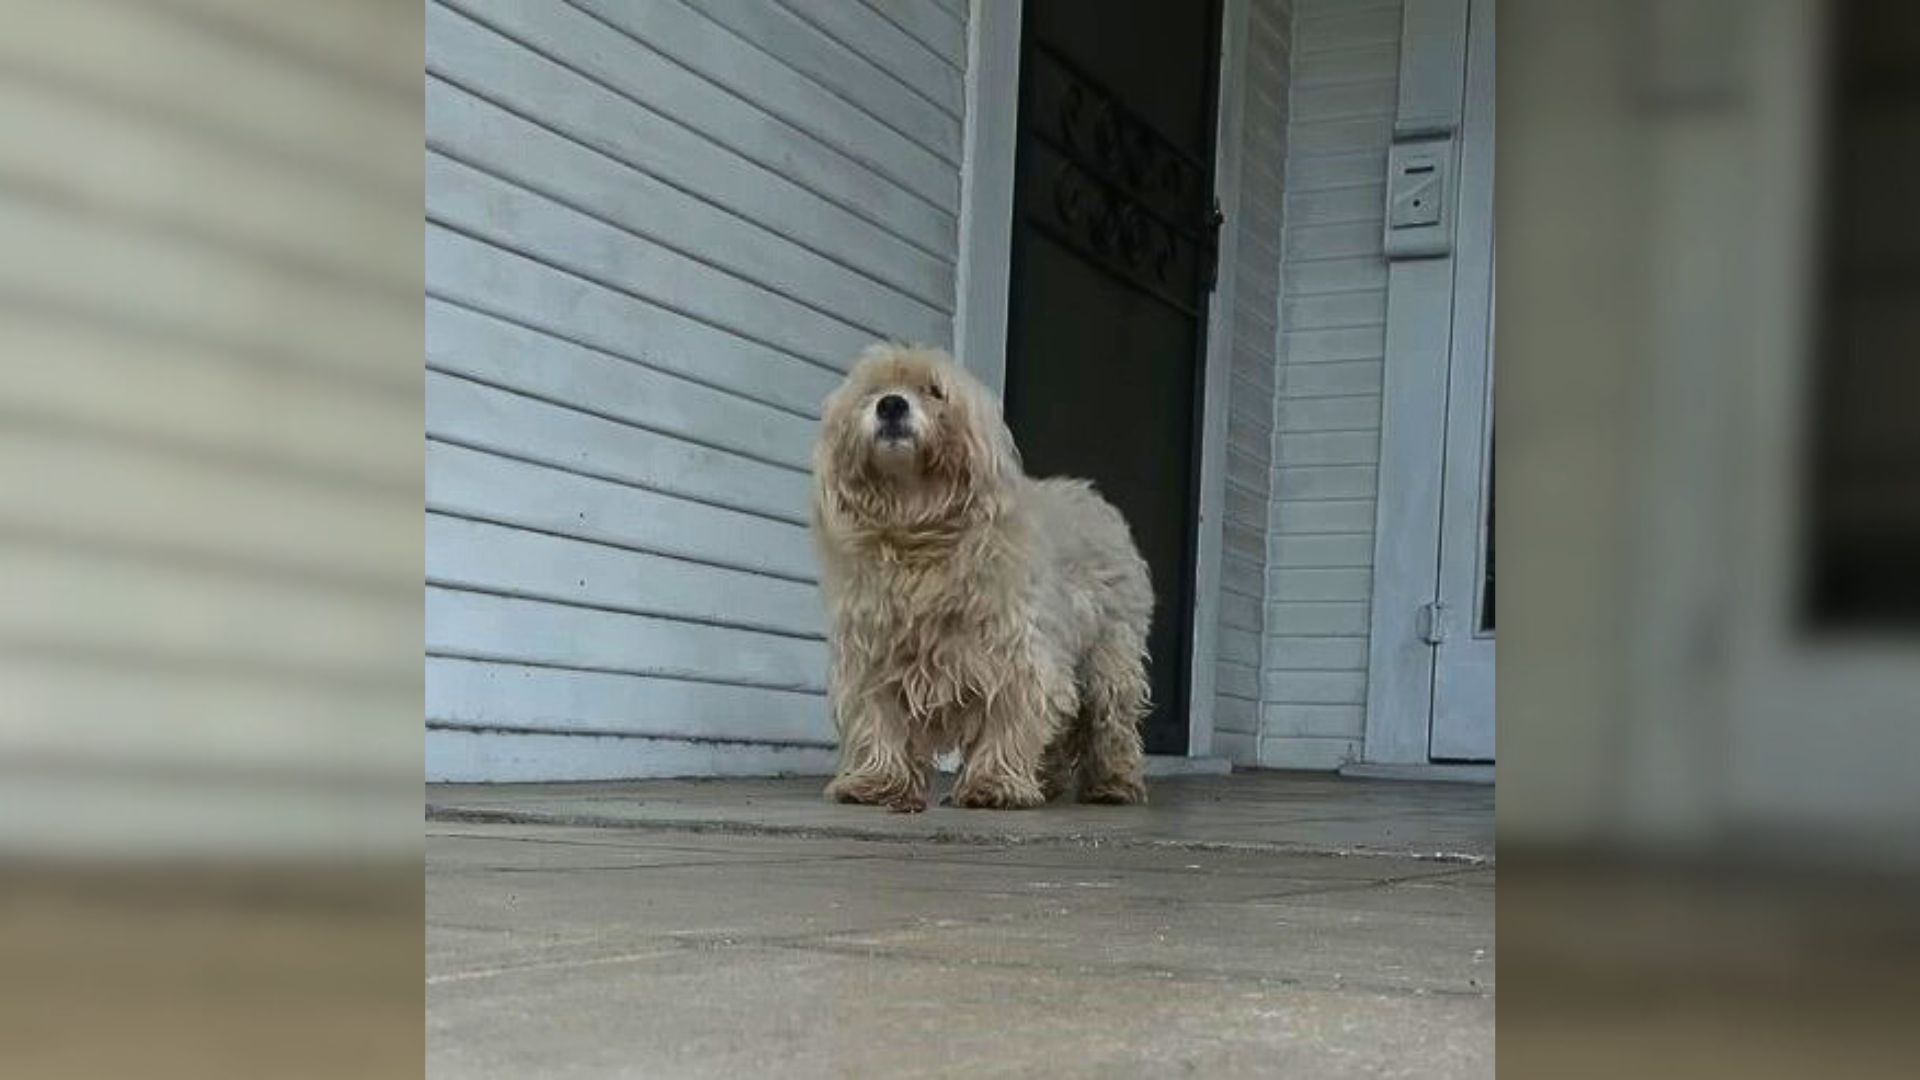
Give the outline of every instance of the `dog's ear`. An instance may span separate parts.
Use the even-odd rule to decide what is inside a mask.
[[[1005,492],[1021,474],[1022,464],[1010,431],[1004,420],[998,397],[983,384],[966,373],[955,364],[953,381],[961,392],[963,471],[976,497],[993,497]]]

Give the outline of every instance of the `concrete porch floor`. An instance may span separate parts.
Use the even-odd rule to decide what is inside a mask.
[[[1315,774],[1257,773],[1157,780],[1147,808],[1053,807],[1009,814],[939,808],[912,817],[824,803],[818,779],[430,787],[427,862],[428,1069],[435,1076],[1383,1076],[1483,1077],[1493,1074],[1494,968],[1492,788],[1342,779]]]

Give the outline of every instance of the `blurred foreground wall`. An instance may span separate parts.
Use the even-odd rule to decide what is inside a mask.
[[[417,1070],[419,1057],[421,223],[420,8],[381,0],[5,0],[0,3],[0,1074],[366,1075]]]
[[[1920,8],[1887,0],[1503,0],[1499,11],[1498,322],[1502,585],[1499,702],[1499,1059],[1503,1074],[1552,1077],[1907,1076],[1920,1046],[1910,1019],[1919,1005],[1920,667],[1914,597],[1920,563],[1919,220],[1905,210],[1920,153]]]
[[[1592,3],[1554,1],[1502,5],[1498,225],[1502,545],[1513,580],[1501,661],[1501,842],[1616,843],[1681,851],[1735,848],[1883,861],[1905,850],[1920,819],[1920,612],[1912,597],[1920,560],[1920,387],[1915,375],[1916,227],[1899,202],[1920,136],[1920,47],[1909,4],[1788,0]]]

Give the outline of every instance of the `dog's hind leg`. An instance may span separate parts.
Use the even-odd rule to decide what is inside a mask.
[[[1082,663],[1081,712],[1074,727],[1084,730],[1084,750],[1079,756],[1078,800],[1090,803],[1129,804],[1145,802],[1144,754],[1139,725],[1149,706],[1143,644],[1127,631],[1116,627],[1094,644]]]
[[[1074,774],[1080,760],[1084,755],[1086,726],[1081,716],[1074,716],[1063,723],[1043,753],[1039,776],[1044,798],[1050,802],[1071,790],[1073,786]]]

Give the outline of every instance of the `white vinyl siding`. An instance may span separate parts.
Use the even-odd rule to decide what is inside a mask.
[[[445,0],[426,7],[427,665],[428,774],[435,779],[558,779],[822,769],[830,759],[823,628],[806,531],[807,460],[820,402],[861,347],[884,336],[946,344],[952,338],[966,31],[963,5],[925,0],[830,4],[597,0],[531,5],[504,0]]]
[[[1280,338],[1274,450],[1275,478],[1267,543],[1265,633],[1257,763],[1268,767],[1331,769],[1359,756],[1365,710],[1368,622],[1381,403],[1387,272],[1381,249],[1383,180],[1395,98],[1401,17],[1399,1],[1298,0],[1294,18],[1280,306]]]
[[[415,10],[369,3],[293,21],[250,4],[141,4],[32,0],[9,4],[0,43],[0,176],[0,520],[0,762],[0,850],[10,857],[177,859],[405,857],[404,822],[417,820],[419,544],[419,35]]]
[[[1240,103],[1239,214],[1227,227],[1235,231],[1238,252],[1233,293],[1231,367],[1228,395],[1223,542],[1216,656],[1213,752],[1243,766],[1257,764],[1261,717],[1264,638],[1267,631],[1267,528],[1273,481],[1275,379],[1277,368],[1278,265],[1282,248],[1281,212],[1287,139],[1290,6],[1288,0],[1248,0]]]

